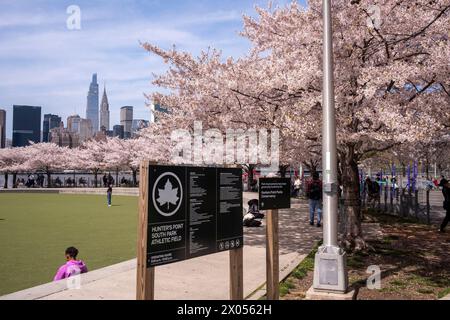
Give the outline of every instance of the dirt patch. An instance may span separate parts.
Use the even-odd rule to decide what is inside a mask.
[[[349,254],[348,259],[349,281],[350,285],[357,290],[357,299],[362,300],[433,300],[441,298],[450,293],[450,233],[438,233],[437,227],[416,223],[396,217],[380,215],[368,215],[368,221],[380,224],[383,237],[378,239],[367,240],[370,247],[368,251],[355,254]],[[306,291],[310,288],[313,282],[313,271],[310,267],[305,274],[291,274],[280,288],[282,299],[293,300],[304,299]],[[381,271],[381,288],[370,290],[366,286],[367,278],[371,275],[367,271],[368,266],[379,266]]]

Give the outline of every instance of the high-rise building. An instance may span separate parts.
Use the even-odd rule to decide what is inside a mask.
[[[60,117],[56,115],[49,114],[45,114],[44,116],[43,127],[43,134],[42,141],[45,142],[49,142],[50,140],[50,133],[51,129],[59,127],[61,122],[61,117]]]
[[[78,115],[74,115],[67,118],[67,128],[69,132],[76,133],[78,134],[79,143],[81,143],[93,137],[94,135],[91,120],[82,118]]]
[[[31,106],[13,105],[13,147],[20,147],[29,145],[30,140],[31,141],[36,143],[40,143],[41,128],[41,107]]]
[[[124,128],[124,138],[127,139],[131,137],[132,130],[133,114],[133,107],[131,106],[125,106],[121,108],[120,117],[120,123]]]
[[[72,115],[67,118],[67,127],[70,132],[80,132],[80,128],[81,118],[79,115]]]
[[[0,148],[5,148],[6,146],[6,111],[2,109],[0,109]]]
[[[93,74],[92,80],[87,97],[86,119],[91,120],[92,125],[94,133],[96,133],[99,129],[99,87],[97,81],[97,74]]]
[[[113,137],[117,137],[121,139],[125,138],[124,137],[124,127],[121,125],[115,125],[113,128]]]
[[[154,103],[153,105],[154,109],[153,116],[153,121],[156,122],[158,121],[158,114],[163,113],[168,113],[168,109],[164,107],[163,107],[158,103]]]
[[[79,134],[80,138],[80,142],[83,142],[93,137],[94,136],[94,132],[91,120],[89,119],[81,119],[80,124],[80,129]]]
[[[50,129],[50,134],[49,141],[58,145],[61,147],[64,147],[75,148],[79,146],[79,137],[78,133],[72,132],[67,128],[64,128],[64,126],[63,122],[60,122],[60,126],[55,128]]]
[[[132,135],[134,135],[139,131],[142,129],[149,127],[149,121],[142,119],[133,119],[132,124]]]
[[[106,88],[104,88],[104,91],[101,103],[100,112],[100,128],[104,127],[106,131],[110,131],[110,116],[109,105],[107,96],[106,92]]]

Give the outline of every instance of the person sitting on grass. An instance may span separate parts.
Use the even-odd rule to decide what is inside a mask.
[[[65,252],[65,257],[67,262],[59,268],[53,280],[56,281],[64,279],[84,273],[89,272],[85,264],[82,260],[77,260],[78,250],[74,247],[68,247]]]

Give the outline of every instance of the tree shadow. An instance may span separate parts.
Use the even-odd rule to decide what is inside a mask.
[[[315,226],[310,226],[309,221],[309,209],[308,204],[304,201],[299,202],[295,201],[290,209],[279,210],[279,250],[280,254],[286,254],[294,252],[301,254],[308,254],[311,250],[316,242],[322,240],[322,229]],[[246,245],[264,248],[266,247],[266,217],[262,221],[263,223],[261,227],[255,228],[244,228],[244,243]]]

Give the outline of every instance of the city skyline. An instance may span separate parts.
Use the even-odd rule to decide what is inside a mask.
[[[101,132],[103,127],[108,132],[113,133],[112,127],[119,125],[126,120],[121,118],[126,116],[127,126],[126,137],[130,138],[134,132],[132,125],[135,121],[143,122],[148,124],[152,122],[153,112],[149,109],[148,117],[144,118],[135,118],[133,114],[134,106],[124,106],[120,107],[120,118],[118,122],[110,124],[110,111],[109,102],[106,91],[106,85],[104,88],[101,103],[99,103],[99,94],[98,73],[93,73],[87,96],[87,102],[84,118],[77,113],[71,114],[65,118],[57,114],[47,113],[43,107],[38,107],[41,111],[41,126],[39,131],[40,137],[40,142],[52,142],[52,129],[62,128],[76,134],[77,130],[71,130],[71,120],[77,117],[81,121],[88,121],[91,123],[96,120],[98,125],[98,131],[91,124],[92,136],[80,137],[80,142],[85,141],[86,139],[94,137],[96,133]],[[5,123],[8,122],[8,114],[4,109],[0,109],[0,134],[0,138],[5,141],[3,148],[8,146],[8,142],[12,147],[13,141],[13,134],[9,139],[5,133],[6,132]],[[125,116],[121,113],[125,109],[132,111]],[[14,133],[14,123],[11,127],[11,132]],[[11,116],[14,120],[14,111]],[[16,107],[17,105],[12,106]]]
[[[135,118],[148,119],[150,111],[146,104],[144,93],[150,93],[155,90],[151,83],[153,73],[161,73],[168,69],[158,57],[152,57],[139,45],[139,41],[156,43],[165,49],[175,45],[198,54],[202,50],[207,50],[209,46],[222,48],[224,56],[244,54],[248,51],[249,43],[238,35],[242,28],[241,14],[255,15],[254,4],[266,7],[269,1],[231,1],[224,3],[205,1],[193,1],[173,2],[128,0],[125,11],[122,1],[77,1],[82,13],[81,30],[69,31],[66,26],[67,7],[73,3],[64,0],[57,3],[41,0],[31,4],[27,1],[3,1],[0,16],[0,67],[3,71],[0,77],[0,108],[7,111],[6,138],[12,139],[12,108],[13,104],[42,106],[46,113],[57,114],[64,119],[74,114],[85,117],[87,84],[95,71],[107,83],[110,108],[110,128],[120,121],[120,106],[133,105]],[[174,11],[183,13],[174,21],[171,17]],[[282,5],[290,1],[275,1],[275,5]]]

